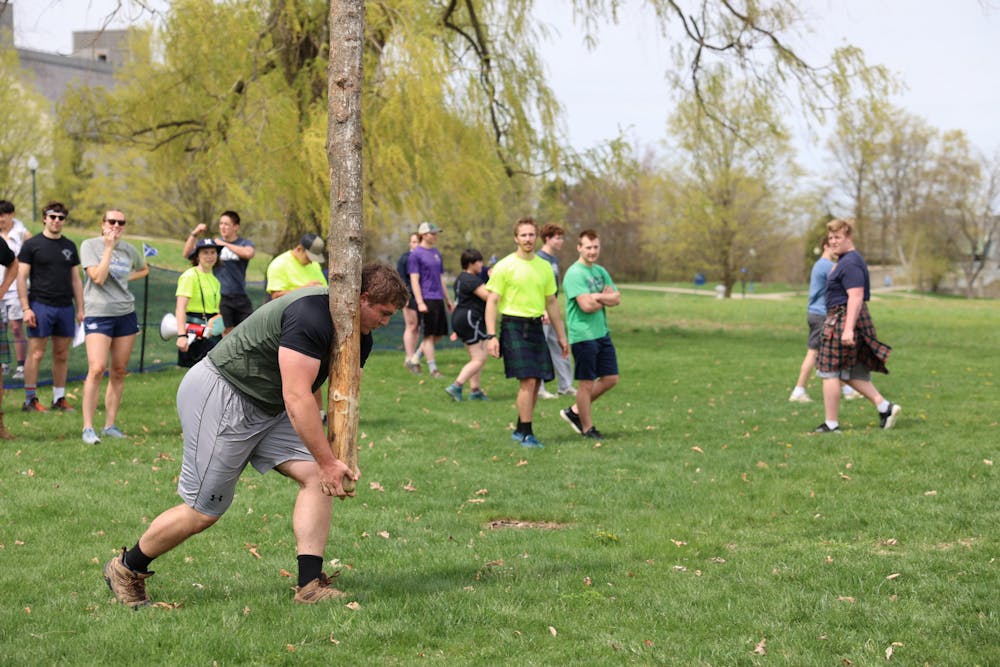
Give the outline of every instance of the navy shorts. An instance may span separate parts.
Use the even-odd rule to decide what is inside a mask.
[[[571,346],[575,362],[575,369],[574,376],[576,380],[591,381],[601,378],[618,375],[618,369],[615,349],[609,335],[596,339],[574,343]]]
[[[542,326],[541,318],[523,318],[504,315],[501,321],[501,333],[500,340],[506,378],[527,379],[534,378],[549,381],[554,380],[554,369]]]
[[[30,308],[35,313],[36,321],[36,327],[28,327],[28,338],[40,338],[59,337],[74,338],[76,329],[75,308],[71,305],[63,307],[50,306],[39,302],[30,302]]]
[[[126,337],[137,334],[139,329],[136,313],[134,311],[125,315],[117,316],[106,316],[84,317],[84,324],[85,334],[100,334],[112,338]]]

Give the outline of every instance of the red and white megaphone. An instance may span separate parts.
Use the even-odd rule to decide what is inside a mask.
[[[221,323],[221,318],[213,318],[208,325],[193,323],[185,323],[186,328],[185,332],[190,343],[199,338],[208,338],[222,334],[217,325]],[[178,328],[177,319],[173,313],[166,313],[161,320],[160,327],[160,335],[163,340],[168,340],[177,336],[179,332]]]

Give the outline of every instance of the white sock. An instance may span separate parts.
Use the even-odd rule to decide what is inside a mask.
[[[838,421],[826,421],[825,423],[831,430],[836,429],[840,426]]]
[[[891,403],[887,400],[883,400],[877,408],[880,413],[884,413],[888,410]]]
[[[793,390],[792,395],[794,396],[801,395],[806,393],[806,389],[804,387],[796,386]]]
[[[436,371],[437,369],[436,361],[429,361],[427,362],[430,373]]]
[[[57,401],[65,396],[65,387],[59,387],[53,386],[53,402]]]

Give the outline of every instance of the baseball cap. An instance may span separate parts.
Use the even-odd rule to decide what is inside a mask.
[[[325,262],[325,253],[326,249],[323,239],[312,233],[306,233],[300,239],[299,244],[304,248],[307,255],[311,261],[321,264]]]
[[[438,233],[442,231],[438,226],[433,223],[424,221],[420,224],[418,228],[417,233],[421,235],[428,233]]]

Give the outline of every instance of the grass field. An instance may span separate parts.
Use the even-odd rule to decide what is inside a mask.
[[[120,422],[131,437],[123,443],[82,444],[78,415],[33,415],[23,420],[14,395],[6,398],[7,422],[20,438],[0,446],[0,664],[310,665],[314,664],[653,665],[1000,665],[1000,487],[994,465],[1000,449],[1000,396],[995,375],[1000,313],[996,303],[897,295],[878,297],[870,306],[881,338],[896,348],[878,388],[904,408],[896,429],[881,432],[873,407],[856,401],[842,406],[840,437],[808,435],[822,419],[822,405],[786,402],[805,346],[804,300],[728,300],[624,290],[623,303],[611,316],[623,381],[595,407],[595,422],[608,438],[598,446],[577,436],[557,417],[563,400],[540,401],[534,428],[546,449],[524,451],[509,439],[516,385],[491,361],[484,380],[490,403],[453,403],[442,389],[447,382],[413,378],[402,367],[402,353],[375,352],[364,373],[361,419],[361,479],[357,498],[336,504],[328,559],[339,563],[346,604],[304,608],[291,604],[295,553],[289,521],[294,485],[277,475],[245,474],[231,511],[216,526],[156,561],[149,594],[162,605],[133,612],[116,603],[101,578],[100,565],[123,545],[131,546],[154,515],[174,504],[181,443],[174,401],[180,370],[130,376]],[[466,357],[464,351],[450,348],[440,354],[449,381]]]

